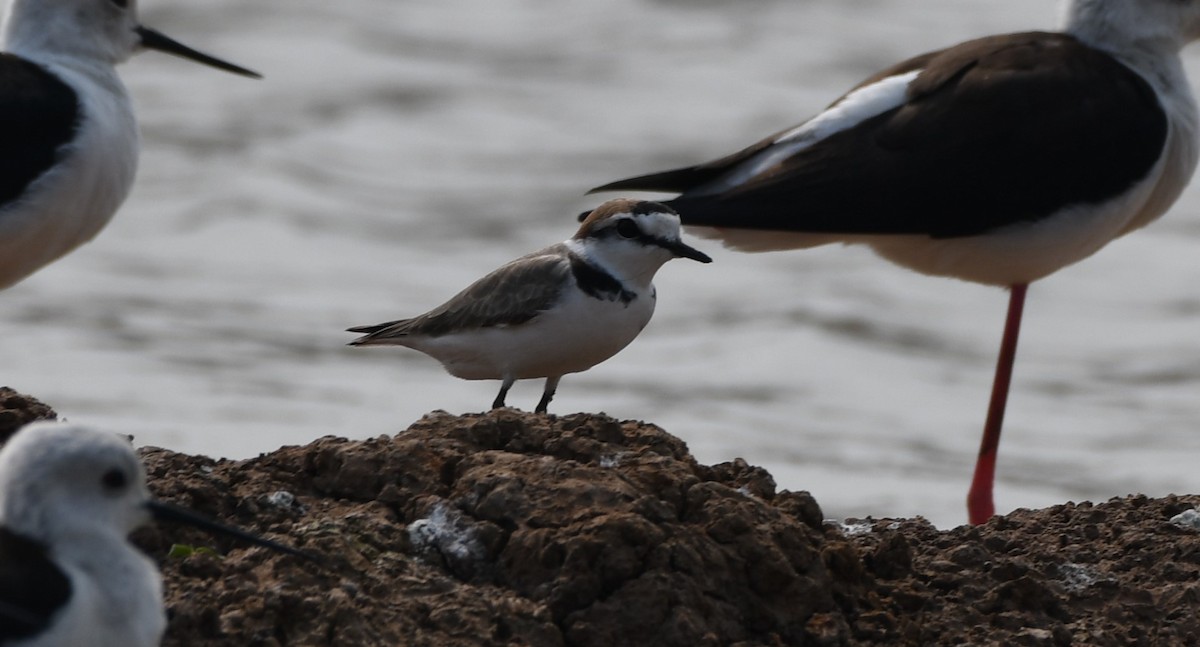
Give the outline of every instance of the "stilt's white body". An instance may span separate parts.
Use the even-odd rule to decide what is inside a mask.
[[[160,645],[167,621],[163,606],[161,576],[152,561],[130,545],[125,537],[107,536],[102,538],[93,537],[76,545],[64,544],[51,551],[52,557],[66,573],[73,589],[71,602],[59,612],[52,627],[46,632],[30,639],[13,643],[13,647],[156,647]]]

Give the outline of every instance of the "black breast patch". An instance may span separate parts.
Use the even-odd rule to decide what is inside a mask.
[[[627,305],[637,298],[636,294],[625,289],[621,282],[609,273],[589,263],[578,255],[570,253],[570,267],[579,288],[593,298],[610,301],[619,301]]]

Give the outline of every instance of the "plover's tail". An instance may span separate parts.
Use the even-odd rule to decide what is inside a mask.
[[[407,325],[411,320],[406,319],[371,325],[347,328],[347,332],[360,333],[364,335],[347,343],[352,346],[380,344],[396,344],[398,338],[407,336]]]

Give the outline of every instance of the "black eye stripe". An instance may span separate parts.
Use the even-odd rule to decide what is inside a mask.
[[[617,218],[601,226],[593,228],[586,235],[587,239],[602,240],[612,238],[619,238],[623,240],[635,241],[646,247],[652,246],[670,250],[676,243],[671,240],[665,239],[642,231],[636,220],[629,218]],[[661,208],[655,211],[661,212]]]
[[[616,232],[621,236],[625,238],[637,238],[642,235],[642,231],[634,221],[630,219],[621,219],[617,221],[615,228]]]
[[[644,246],[650,246],[670,249],[671,241],[644,233],[639,230],[635,236],[631,237],[621,235],[618,231],[618,227],[606,227],[592,233],[588,237],[593,239],[600,240],[608,238],[620,238],[624,240],[635,241]]]

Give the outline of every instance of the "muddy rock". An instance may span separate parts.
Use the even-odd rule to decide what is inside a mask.
[[[788,492],[785,508],[769,504],[777,495],[769,474],[740,462],[710,467],[698,465],[680,440],[651,425],[585,415],[548,417],[503,410],[481,415],[431,414],[399,435],[355,442],[330,437],[246,461],[213,461],[152,449],[142,451],[156,495],[301,547],[329,561],[324,569],[258,549],[244,549],[187,529],[161,527],[140,532],[136,540],[163,561],[171,615],[168,645],[301,644],[406,644],[651,645],[798,644],[811,640],[808,625],[815,613],[840,616],[824,554],[824,529],[811,523],[820,511],[808,495]],[[228,555],[166,558],[173,544],[208,546]]]
[[[357,441],[329,437],[243,461],[212,460],[153,448],[141,450],[155,495],[302,548],[321,559],[319,564],[212,537],[196,530],[162,525],[136,532],[134,540],[162,565],[170,621],[165,645],[527,645],[531,646],[674,645],[1197,645],[1200,638],[1200,496],[1129,497],[1014,512],[979,526],[940,531],[920,519],[824,521],[817,503],[805,492],[778,491],[769,473],[738,460],[709,467],[695,463],[683,441],[650,424],[615,420],[602,415],[539,416],[501,410],[477,415],[430,414],[397,435]]]
[[[57,418],[56,412],[49,406],[36,399],[18,392],[8,387],[0,387],[0,444],[7,440],[11,435],[26,424],[38,420],[53,420]]]

